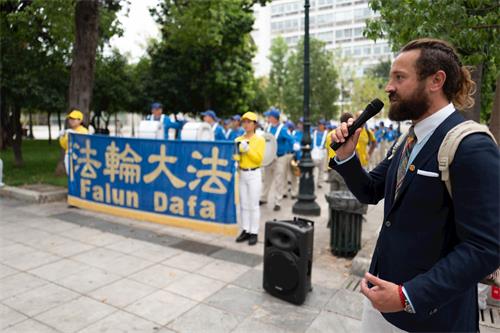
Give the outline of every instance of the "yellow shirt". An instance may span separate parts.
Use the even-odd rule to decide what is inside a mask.
[[[356,153],[361,164],[364,167],[368,166],[368,147],[371,142],[374,142],[374,138],[372,134],[367,132],[369,131],[365,128],[363,128],[360,134],[358,142],[356,148]]]
[[[331,139],[331,133],[336,130],[331,130],[333,131],[328,132],[327,137],[325,142],[325,146],[327,150],[328,154],[327,165],[329,164],[330,159],[334,158],[336,155],[335,151],[329,146],[332,144]]]
[[[68,133],[67,131],[64,135],[59,138],[59,142],[61,147],[67,152],[68,150]],[[81,134],[88,134],[88,129],[81,125],[72,131]]]
[[[243,152],[240,146],[240,161],[239,165],[241,168],[248,169],[261,167],[264,156],[265,148],[265,140],[261,135],[254,134],[250,139],[246,138],[245,135],[239,137],[235,139],[235,142],[248,141],[249,143],[249,149],[247,152]]]

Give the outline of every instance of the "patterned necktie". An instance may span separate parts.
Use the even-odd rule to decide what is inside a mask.
[[[416,138],[414,130],[414,126],[411,126],[409,131],[401,157],[397,173],[397,179],[395,193],[395,198],[397,198],[400,189],[404,179],[407,169],[409,158],[414,147],[417,142],[417,138]]]

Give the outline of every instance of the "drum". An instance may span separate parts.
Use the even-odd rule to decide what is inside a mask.
[[[261,132],[260,135],[264,137],[266,143],[264,156],[262,164],[265,167],[270,165],[277,157],[277,142],[275,136],[267,132]]]
[[[181,132],[181,140],[209,141],[214,141],[214,134],[211,127],[208,123],[202,122],[190,122],[183,125]]]
[[[141,138],[156,139],[164,139],[164,132],[162,123],[160,121],[142,120],[139,125],[139,128],[137,132],[137,137]]]

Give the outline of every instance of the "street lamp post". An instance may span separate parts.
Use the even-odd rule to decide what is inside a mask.
[[[294,214],[313,216],[319,216],[321,211],[320,207],[315,201],[316,197],[315,193],[315,187],[313,173],[314,164],[311,158],[311,141],[310,128],[311,126],[309,117],[310,109],[309,111],[310,83],[309,76],[310,72],[309,39],[309,0],[305,0],[304,10],[305,14],[304,25],[305,29],[304,40],[304,119],[303,138],[301,143],[302,149],[302,157],[299,164],[301,172],[298,199],[294,205],[292,210]]]

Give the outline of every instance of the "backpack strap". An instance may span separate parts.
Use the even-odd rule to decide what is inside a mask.
[[[463,139],[470,134],[479,133],[484,133],[490,136],[496,144],[496,141],[494,137],[487,127],[471,120],[460,123],[452,128],[446,135],[441,144],[438,153],[438,163],[441,174],[441,179],[445,184],[449,194],[452,198],[451,183],[449,173],[449,167],[453,161],[457,149]]]

